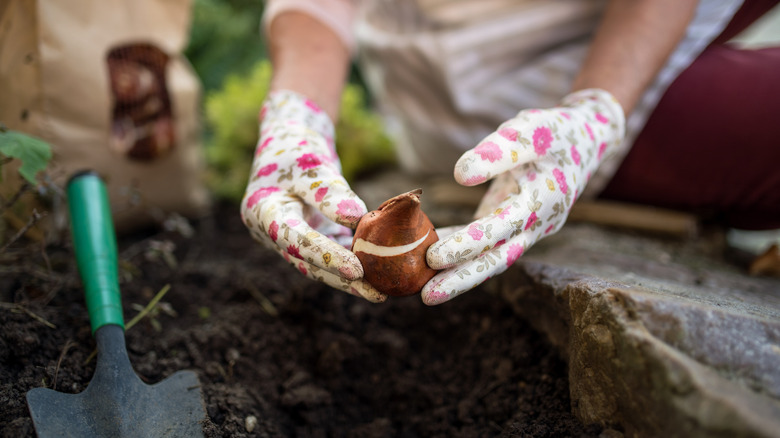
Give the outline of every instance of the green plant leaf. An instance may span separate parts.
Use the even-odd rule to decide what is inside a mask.
[[[19,172],[23,177],[33,185],[37,184],[35,177],[37,173],[45,169],[52,156],[51,149],[48,143],[41,140],[16,131],[10,131],[0,132],[0,154],[13,158],[19,159],[22,163]]]

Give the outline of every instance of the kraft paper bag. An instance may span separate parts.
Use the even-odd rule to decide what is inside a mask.
[[[187,216],[199,216],[209,207],[209,196],[202,181],[203,161],[199,122],[200,83],[182,53],[188,40],[191,0],[1,0],[0,5],[0,120],[7,128],[24,132],[42,139],[52,146],[53,157],[49,174],[61,185],[76,171],[93,168],[106,180],[117,230],[127,230],[156,221],[172,211]],[[13,189],[14,176],[9,166],[3,166],[3,196]]]

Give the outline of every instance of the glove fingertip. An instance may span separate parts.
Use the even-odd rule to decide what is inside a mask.
[[[454,290],[446,291],[449,287],[450,279],[452,272],[448,271],[444,271],[437,274],[423,286],[421,293],[421,298],[423,303],[428,306],[434,306],[448,301],[453,298],[456,291]]]
[[[488,180],[488,176],[481,174],[461,174],[460,172],[456,172],[454,175],[456,182],[461,185],[469,187],[478,185],[483,183]]]
[[[350,263],[339,267],[338,269],[340,276],[348,280],[352,281],[357,280],[363,278],[364,274],[363,267],[359,264]]]
[[[421,293],[422,302],[428,306],[435,306],[449,301],[452,297],[451,295],[443,291],[436,290],[435,288],[428,288],[426,284]]]
[[[434,243],[427,249],[426,254],[426,262],[430,268],[435,270],[439,270],[443,269],[441,265],[442,259],[439,254],[439,249],[441,246],[442,241],[441,240]]]
[[[359,296],[373,303],[382,303],[386,301],[388,297],[387,295],[382,293],[377,290],[372,286],[366,282],[362,282],[358,288],[351,286],[350,290],[349,292],[354,295]]]
[[[428,265],[431,269],[438,270],[442,270],[447,269],[453,266],[455,264],[446,262],[443,257],[442,257],[437,253],[427,253],[426,256],[426,261]]]
[[[457,183],[464,186],[475,186],[487,181],[488,176],[479,171],[482,167],[479,163],[479,157],[472,149],[463,154],[455,165],[453,176]]]

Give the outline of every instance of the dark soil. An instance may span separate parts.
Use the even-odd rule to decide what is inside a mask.
[[[304,278],[281,258],[253,242],[240,222],[236,206],[220,206],[215,216],[196,222],[193,238],[169,231],[135,235],[119,240],[125,320],[130,320],[166,283],[171,285],[160,309],[126,332],[133,369],[148,383],[156,383],[180,369],[194,369],[199,375],[208,415],[203,427],[208,437],[266,436],[275,437],[367,437],[598,436],[599,427],[585,427],[571,415],[566,366],[550,345],[512,312],[505,302],[487,289],[475,290],[444,305],[426,308],[417,297],[389,299],[385,304],[372,304]],[[42,385],[74,394],[87,388],[96,361],[84,362],[95,348],[70,247],[26,247],[19,242],[2,255],[0,285],[0,437],[35,436],[24,393]],[[169,244],[175,245],[168,263],[162,255]],[[258,421],[250,433],[247,428],[252,416]]]

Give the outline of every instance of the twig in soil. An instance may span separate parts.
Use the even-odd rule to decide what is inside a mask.
[[[26,222],[19,217],[11,210],[7,210],[3,212],[2,217],[11,227],[18,230],[26,227]],[[27,237],[31,240],[36,242],[41,241],[45,239],[43,233],[35,228],[27,228],[24,232]]]
[[[55,325],[36,314],[31,311],[25,307],[17,303],[0,302],[0,307],[9,309],[13,312],[20,313],[24,313],[39,322],[43,324],[52,329],[56,329]]]
[[[45,306],[49,304],[63,287],[63,283],[59,283],[52,287],[51,288],[41,300],[39,301],[40,305]]]
[[[54,272],[46,272],[34,266],[27,265],[17,266],[0,266],[0,274],[6,275],[16,275],[25,274],[47,282],[56,282],[68,284],[75,282],[76,278],[74,274],[61,274]]]
[[[141,311],[127,323],[125,325],[125,331],[129,330],[148,314],[158,303],[170,289],[170,284],[166,284],[150,301],[145,308]],[[84,365],[90,363],[92,359],[96,356],[97,350],[95,349],[86,359],[84,362]]]
[[[7,248],[17,241],[41,219],[46,216],[46,213],[38,213],[36,209],[33,209],[31,217],[25,225],[19,229],[17,233],[13,235],[5,245],[0,249],[0,253],[5,252]]]
[[[68,339],[58,359],[53,380],[52,387],[51,389],[56,390],[56,386],[58,377],[58,373],[62,362],[67,352],[74,343],[71,339]]]
[[[254,299],[259,303],[263,311],[264,311],[269,315],[274,317],[278,316],[279,312],[270,300],[251,283],[247,283],[245,286]]]
[[[231,380],[228,374],[222,366],[222,365],[218,363],[214,363],[218,371],[222,377],[224,381],[228,382]]]
[[[50,273],[52,272],[52,268],[50,260],[47,253],[46,252],[46,248],[47,244],[45,239],[41,241],[40,253],[45,263],[48,272]]]
[[[3,202],[0,208],[0,212],[6,210],[13,206],[22,196],[32,188],[32,185],[25,181],[21,186],[11,198],[7,200],[0,198]],[[5,164],[9,161],[2,160],[4,161],[0,161],[0,166]]]
[[[142,319],[151,312],[151,311],[159,302],[170,289],[170,284],[166,284],[152,299],[143,310],[142,310],[126,324],[125,330],[128,330],[138,323]]]

